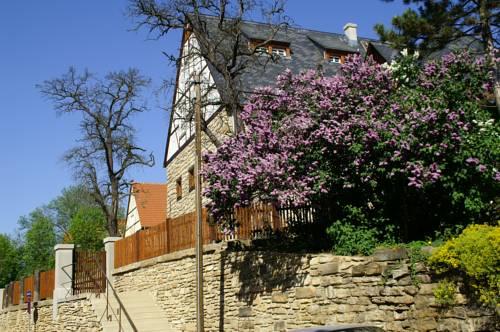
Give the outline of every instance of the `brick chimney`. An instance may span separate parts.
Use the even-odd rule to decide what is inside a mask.
[[[357,46],[358,42],[357,35],[357,24],[353,23],[346,23],[344,27],[344,32],[348,40],[349,45],[353,46]]]

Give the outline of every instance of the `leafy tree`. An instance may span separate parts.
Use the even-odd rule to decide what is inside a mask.
[[[338,223],[347,223],[357,228],[376,231],[369,234],[360,234],[359,238],[386,240],[408,240],[421,238],[450,225],[475,221],[494,221],[499,216],[495,201],[499,191],[500,127],[489,111],[484,109],[484,97],[492,88],[492,74],[484,59],[476,59],[468,54],[448,54],[440,60],[420,64],[415,57],[406,54],[389,68],[375,64],[372,60],[363,61],[357,56],[341,66],[340,75],[328,78],[313,70],[294,77],[289,70],[279,77],[276,88],[261,89],[247,104],[242,114],[245,130],[205,156],[204,175],[208,184],[204,195],[210,199],[209,209],[219,222],[231,222],[227,217],[234,207],[250,204],[255,199],[287,205],[315,204],[321,213],[321,220],[342,229]],[[331,229],[333,235],[340,233]]]
[[[101,210],[98,208],[84,207],[86,208],[80,208],[78,212],[72,217],[68,230],[68,237],[65,242],[73,243],[81,248],[85,250],[99,250],[103,248],[103,240],[106,236],[106,219]]]
[[[54,254],[53,250],[56,243],[56,237],[54,224],[50,218],[45,213],[41,208],[35,210],[27,217],[22,217],[19,222],[24,235],[21,250],[22,259],[21,264],[21,270],[23,275],[27,275],[31,274],[36,270],[43,270],[52,268],[54,265]]]
[[[427,53],[442,49],[451,42],[467,37],[471,41],[477,41],[482,45],[484,50],[492,51],[499,46],[498,36],[500,25],[500,6],[498,1],[492,0],[402,0],[406,4],[415,4],[416,9],[407,9],[403,14],[392,19],[392,28],[387,28],[381,24],[375,25],[375,30],[383,41],[389,41],[397,48],[401,50],[405,48],[412,50],[418,50],[422,53]],[[389,2],[395,0],[384,0]]]
[[[14,241],[8,236],[4,234],[0,234],[0,287],[3,287],[10,282],[16,279],[18,275],[19,269],[19,262],[18,249]]]
[[[47,205],[46,209],[54,223],[58,233],[62,237],[67,233],[71,221],[82,208],[92,208],[99,207],[92,196],[92,193],[87,190],[84,186],[78,185],[74,186],[71,186],[62,190],[61,194]]]
[[[392,21],[393,27],[389,29],[378,23],[375,28],[381,39],[390,43],[400,50],[407,48],[411,50],[416,50],[425,55],[435,51],[441,50],[451,43],[455,43],[463,48],[467,48],[475,42],[480,44],[488,56],[490,65],[494,70],[498,72],[498,63],[496,59],[500,42],[500,3],[496,0],[403,0],[405,4],[414,4],[418,9],[408,9],[402,15],[394,17]],[[498,79],[499,75],[496,75],[495,89],[494,90],[497,107],[500,112],[500,83]]]
[[[108,73],[102,80],[87,71],[79,75],[74,68],[70,68],[68,72],[60,78],[44,81],[39,87],[40,91],[53,102],[56,110],[62,113],[78,113],[82,118],[80,125],[82,133],[80,144],[69,151],[65,156],[65,160],[73,167],[75,175],[90,193],[105,215],[107,222],[107,230],[110,235],[118,235],[117,224],[119,216],[121,202],[128,191],[129,181],[126,176],[128,171],[134,166],[152,166],[155,162],[152,154],[146,155],[145,150],[136,145],[132,120],[133,116],[148,110],[141,100],[142,90],[149,85],[150,80],[141,75],[137,69]]]

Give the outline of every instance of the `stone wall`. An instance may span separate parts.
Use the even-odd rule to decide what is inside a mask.
[[[407,260],[396,255],[380,253],[372,257],[345,257],[328,254],[291,254],[237,250],[231,250],[221,245],[210,245],[205,248],[204,264],[205,320],[206,331],[286,331],[291,328],[334,323],[368,323],[382,327],[389,331],[494,331],[493,324],[498,324],[498,319],[493,312],[475,307],[462,294],[456,293],[457,303],[453,308],[441,308],[436,304],[432,290],[437,284],[423,265],[416,265],[416,275],[412,278]],[[187,250],[130,265],[115,271],[115,287],[120,292],[131,290],[146,290],[150,292],[173,325],[180,331],[195,331],[195,265],[193,250]]]
[[[167,171],[167,217],[172,218],[191,212],[195,210],[195,190],[189,191],[188,170],[195,165],[195,148],[194,139],[180,151],[166,167]],[[222,141],[228,137],[233,131],[233,124],[232,117],[228,116],[225,111],[221,111],[211,120],[208,126],[211,131],[217,135],[218,139]],[[202,151],[214,150],[216,148],[204,133],[202,136]],[[182,198],[178,200],[176,192],[176,180],[182,178]],[[207,200],[204,197],[204,205]]]
[[[90,300],[85,296],[77,296],[58,303],[58,315],[55,321],[52,318],[53,308],[51,300],[39,302],[38,309],[38,319],[36,325],[36,329],[33,329],[33,321],[30,321],[26,306],[27,305],[15,306],[0,311],[0,331],[5,332],[35,331],[44,332],[55,332],[70,331],[93,332],[102,331],[102,327],[98,321],[97,316],[92,308]],[[31,326],[30,330],[27,329]]]

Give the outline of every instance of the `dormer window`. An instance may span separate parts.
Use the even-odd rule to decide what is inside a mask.
[[[273,41],[265,42],[262,40],[252,40],[250,43],[250,47],[253,48],[255,53],[261,55],[272,55],[282,57],[291,57],[291,52],[289,43],[283,42]]]
[[[353,54],[348,52],[335,50],[325,50],[324,52],[324,56],[325,60],[329,62],[329,63],[342,64],[345,62],[345,58],[350,54]]]
[[[328,60],[329,62],[334,63],[340,64],[341,62],[341,57],[337,55],[330,55],[330,56]]]
[[[261,47],[257,47],[255,50],[256,53],[261,54],[267,54],[268,50],[266,46],[259,46]]]
[[[286,48],[278,47],[272,47],[272,54],[284,57],[288,56],[287,55]]]

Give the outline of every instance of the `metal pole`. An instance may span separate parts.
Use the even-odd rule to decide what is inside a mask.
[[[197,324],[197,332],[204,332],[204,321],[203,286],[203,253],[202,220],[201,180],[200,172],[201,168],[201,88],[200,75],[198,72],[195,76],[195,93],[196,97],[195,106],[195,146],[196,156],[195,169],[196,209],[196,280],[196,295],[197,300],[196,311],[197,316],[196,320]]]

